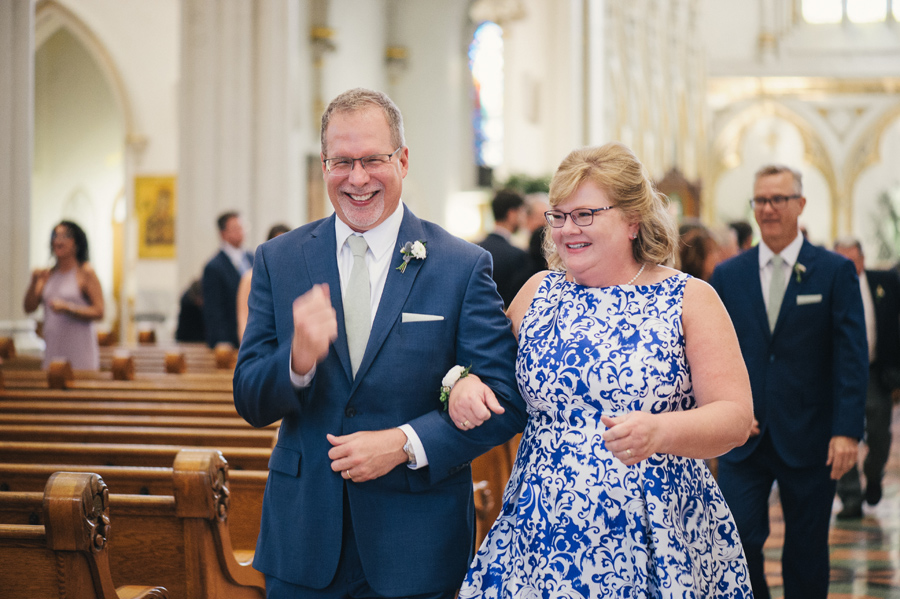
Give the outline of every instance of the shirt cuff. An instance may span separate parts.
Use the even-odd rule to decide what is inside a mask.
[[[316,372],[316,365],[314,364],[311,370],[307,373],[303,375],[300,375],[294,372],[291,366],[291,357],[289,352],[289,372],[292,385],[297,390],[309,387]]]
[[[415,470],[420,469],[428,465],[428,460],[423,446],[419,437],[412,427],[408,424],[403,424],[398,427],[405,433],[408,439],[412,444],[414,450],[416,462],[415,466],[408,465],[409,468]]]

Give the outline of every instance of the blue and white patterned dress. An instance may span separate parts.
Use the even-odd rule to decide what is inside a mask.
[[[671,598],[752,598],[744,554],[730,510],[703,460],[658,453],[629,468],[609,453],[602,438],[601,414],[614,416],[637,410],[655,413],[688,410],[695,407],[690,371],[686,360],[681,317],[684,288],[689,276],[680,273],[654,285],[589,288],[565,281],[564,273],[551,273],[543,280],[520,327],[517,372],[519,388],[528,405],[529,418],[503,499],[502,511],[474,559],[459,598]]]

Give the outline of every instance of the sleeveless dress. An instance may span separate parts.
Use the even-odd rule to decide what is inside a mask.
[[[654,285],[592,288],[565,281],[564,273],[553,272],[544,278],[520,327],[517,366],[518,387],[528,406],[529,417],[498,517],[473,562],[458,597],[517,598],[752,598],[746,563],[735,523],[720,491],[703,460],[657,453],[633,466],[625,466],[608,451],[600,435],[606,430],[599,415],[615,416],[638,410],[654,413],[688,410],[696,406],[685,352],[681,317],[683,294],[688,275],[680,273]]]
[[[60,299],[78,306],[87,306],[88,304],[79,287],[75,267],[65,272],[53,271],[45,284],[42,295],[44,306],[44,317],[43,334],[46,345],[43,363],[43,369],[49,368],[50,362],[55,359],[67,359],[75,370],[99,370],[99,346],[93,321],[86,321],[52,309],[50,305],[53,300]]]

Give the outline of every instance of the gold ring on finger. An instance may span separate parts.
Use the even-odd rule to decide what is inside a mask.
[[[629,459],[633,458],[633,453],[631,449],[630,448],[626,450],[626,454],[627,454]]]

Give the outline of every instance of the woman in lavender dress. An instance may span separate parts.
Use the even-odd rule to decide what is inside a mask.
[[[50,269],[36,269],[33,273],[24,301],[24,309],[29,314],[44,304],[43,336],[46,343],[43,367],[47,368],[53,359],[67,359],[75,370],[99,370],[99,352],[97,336],[93,322],[103,318],[104,302],[100,282],[93,268],[88,261],[88,242],[84,231],[74,222],[62,221],[55,227],[51,236],[51,251],[55,259],[55,265]]]
[[[549,220],[551,245],[548,264],[556,271],[538,273],[522,289],[508,310],[519,345],[516,369],[520,391],[528,406],[529,418],[503,499],[501,513],[476,555],[461,590],[459,598],[744,598],[752,596],[745,559],[732,515],[703,459],[715,456],[747,441],[753,417],[749,380],[730,319],[714,291],[702,281],[661,265],[672,261],[678,238],[663,195],[657,194],[640,162],[628,148],[615,143],[573,151],[563,162],[551,182]],[[450,393],[450,415],[462,430],[481,424],[496,409],[487,390],[478,402]],[[470,375],[456,385],[481,385]]]

